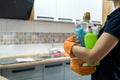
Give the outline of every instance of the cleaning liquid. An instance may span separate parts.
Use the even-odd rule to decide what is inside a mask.
[[[92,49],[94,46],[97,40],[97,35],[92,32],[92,30],[91,26],[88,26],[88,31],[86,35],[84,37],[85,47],[89,49]],[[101,63],[99,62],[96,63],[91,65],[92,64],[88,64],[88,65],[93,66],[97,66]]]
[[[80,42],[81,46],[85,47],[84,41],[84,37],[86,33],[83,28],[80,24],[80,22],[75,22],[77,23],[75,29],[75,31]]]
[[[92,30],[91,26],[88,26],[88,31],[86,35],[84,37],[85,47],[89,49],[92,49],[95,44],[97,40],[97,35],[92,32]]]

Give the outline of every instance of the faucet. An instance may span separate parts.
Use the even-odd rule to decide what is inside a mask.
[[[51,45],[52,43],[51,48],[54,48],[54,44],[55,40],[53,39],[52,38],[52,42]]]
[[[54,33],[52,33],[52,37],[51,48],[54,48],[54,44],[55,40],[54,37]]]

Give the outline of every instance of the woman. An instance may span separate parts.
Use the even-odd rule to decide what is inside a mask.
[[[73,39],[74,39],[74,37],[70,38],[66,40],[65,40],[64,44],[64,48],[66,52],[70,55],[74,56],[80,59],[81,59],[89,64],[93,64],[100,61],[100,65],[96,67],[96,69],[95,73],[92,74],[92,80],[120,80],[120,0],[110,0],[113,1],[115,8],[115,9],[111,14],[107,16],[107,19],[104,26],[100,31],[99,34],[99,38],[96,43],[94,47],[91,49],[87,49],[83,47],[76,45],[78,43],[75,43]]]

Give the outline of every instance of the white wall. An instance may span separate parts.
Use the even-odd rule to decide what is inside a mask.
[[[18,20],[8,19],[0,19],[0,32],[50,32],[65,33],[73,33],[74,31],[74,24],[68,23],[59,23],[49,22],[31,21]],[[23,54],[33,54],[40,53],[40,54],[49,52],[49,48],[50,49],[52,45],[50,44],[26,44],[24,45],[0,45],[0,56],[9,56]],[[63,43],[56,43],[55,46],[56,47],[59,49],[57,50],[64,51],[63,47]]]

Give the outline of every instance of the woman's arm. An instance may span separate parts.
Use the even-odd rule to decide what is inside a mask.
[[[92,49],[87,49],[83,47],[77,46],[73,46],[72,51],[73,54],[80,59],[84,60],[85,61],[90,64],[94,64],[104,58],[111,50],[112,49],[113,49],[118,42],[118,39],[114,36],[108,33],[104,32],[97,41],[95,45]]]

